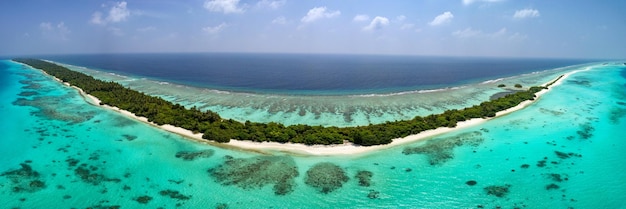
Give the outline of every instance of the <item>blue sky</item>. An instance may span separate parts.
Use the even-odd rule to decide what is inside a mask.
[[[534,1],[493,0],[412,0],[400,1],[344,0],[149,0],[101,1],[6,0],[0,2],[0,23],[4,29],[0,31],[0,55],[60,54],[75,53],[195,52],[248,52],[295,53],[386,54],[462,56],[601,58],[626,58],[626,1],[546,0]]]

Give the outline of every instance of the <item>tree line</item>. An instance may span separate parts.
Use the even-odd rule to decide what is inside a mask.
[[[301,124],[287,126],[275,122],[261,123],[246,121],[244,123],[230,119],[223,119],[217,113],[210,111],[202,111],[195,107],[189,108],[165,100],[159,97],[147,95],[141,92],[125,87],[118,83],[112,81],[108,82],[96,79],[91,76],[48,62],[36,59],[21,58],[13,60],[42,70],[48,74],[79,88],[101,100],[101,105],[105,104],[129,111],[137,116],[146,117],[149,121],[159,125],[168,124],[186,129],[196,133],[203,133],[202,138],[222,143],[228,142],[233,139],[261,142],[267,141],[284,143],[288,142],[305,144],[309,145],[320,144],[326,145],[333,144],[341,144],[347,141],[364,146],[388,144],[394,139],[404,137],[440,127],[455,127],[458,122],[464,121],[474,118],[483,118],[494,117],[497,112],[513,107],[526,100],[535,100],[535,94],[547,87],[532,87],[527,90],[508,95],[495,100],[487,101],[475,106],[459,109],[448,110],[440,114],[434,114],[423,117],[418,116],[410,120],[398,121],[393,121],[365,126],[349,127],[334,127],[313,126]]]

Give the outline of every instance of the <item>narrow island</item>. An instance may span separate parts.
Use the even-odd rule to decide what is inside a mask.
[[[251,148],[249,142],[272,142],[300,146],[299,151],[303,151],[311,145],[348,145],[362,147],[391,144],[395,140],[405,139],[420,135],[418,139],[442,133],[435,131],[444,128],[454,128],[461,122],[466,126],[473,121],[488,119],[523,108],[538,97],[537,93],[544,93],[552,85],[568,74],[559,76],[553,80],[541,86],[531,87],[527,90],[517,92],[467,108],[448,110],[442,113],[429,115],[424,117],[418,116],[410,120],[388,122],[380,124],[352,127],[335,127],[311,126],[302,124],[286,126],[273,122],[268,123],[244,122],[221,118],[217,113],[210,111],[201,111],[195,107],[189,108],[125,87],[118,83],[99,80],[85,74],[71,70],[53,63],[37,59],[23,58],[12,59],[40,70],[54,77],[60,81],[76,88],[82,93],[96,101],[98,105],[110,107],[126,113],[144,121],[183,135],[227,144],[232,138],[236,147]]]

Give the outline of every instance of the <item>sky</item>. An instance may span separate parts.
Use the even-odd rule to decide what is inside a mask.
[[[0,56],[34,55],[43,54],[208,52],[364,54],[448,56],[521,57],[626,59],[626,1],[556,0],[396,0],[392,1],[374,0],[133,0],[117,1],[75,0],[2,0],[0,4]]]

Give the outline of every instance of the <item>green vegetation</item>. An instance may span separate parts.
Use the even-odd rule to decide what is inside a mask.
[[[522,88],[522,85],[520,84],[515,84],[514,87],[518,88]]]
[[[131,112],[138,116],[145,117],[151,122],[160,125],[169,124],[203,134],[204,139],[213,140],[217,142],[228,142],[232,139],[255,141],[260,142],[264,141],[301,143],[309,145],[316,144],[341,144],[347,141],[364,146],[387,144],[396,138],[400,138],[419,133],[423,131],[443,127],[455,127],[458,122],[476,118],[494,117],[497,112],[513,107],[526,100],[534,100],[535,94],[545,87],[532,87],[528,90],[519,92],[494,100],[484,102],[478,105],[458,110],[448,110],[440,114],[435,114],[423,117],[417,116],[411,120],[387,122],[382,124],[345,128],[302,125],[285,126],[278,123],[259,123],[247,121],[243,123],[233,120],[222,119],[216,112],[199,110],[195,107],[188,109],[183,106],[165,100],[159,97],[151,96],[125,87],[117,83],[98,80],[92,77],[55,64],[35,59],[14,59],[14,61],[20,62],[42,70],[64,82],[69,83],[100,99],[102,105],[114,106]]]

